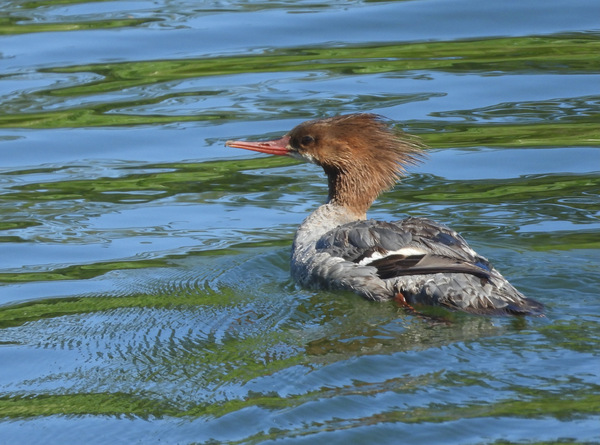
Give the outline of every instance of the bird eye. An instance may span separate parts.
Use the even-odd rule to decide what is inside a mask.
[[[308,135],[304,135],[300,140],[300,144],[303,146],[307,146],[312,144],[315,140],[312,136]]]

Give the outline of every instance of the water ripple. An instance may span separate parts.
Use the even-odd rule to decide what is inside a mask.
[[[597,299],[599,222],[598,3],[592,0],[574,0],[568,8],[556,1],[502,2],[416,0],[409,2],[218,1],[4,2],[0,29],[0,149],[0,414],[0,443],[83,443],[372,443],[485,443],[560,442],[596,443],[598,436],[598,359],[600,306]],[[446,313],[444,324],[412,316],[393,303],[373,304],[352,294],[301,289],[289,277],[289,251],[295,228],[327,196],[326,183],[318,167],[223,147],[225,139],[278,137],[305,119],[357,111],[382,113],[432,146],[426,161],[374,205],[370,216],[391,221],[409,215],[431,217],[458,229],[524,293],[546,303],[545,319],[497,319]]]

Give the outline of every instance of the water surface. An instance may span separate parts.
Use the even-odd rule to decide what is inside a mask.
[[[595,0],[486,2],[427,0],[370,2],[252,1],[194,2],[164,1],[7,1],[0,16],[0,444],[301,443],[600,443],[600,301],[598,297],[600,246],[600,6]],[[511,319],[447,315],[450,323],[432,323],[406,313],[393,303],[373,304],[351,294],[301,290],[289,277],[289,251],[295,228],[327,195],[322,173],[315,166],[223,147],[225,139],[277,137],[305,119],[360,111],[382,113],[429,144],[429,158],[373,206],[371,217],[395,220],[409,215],[430,217],[456,228],[523,292],[548,306],[545,319]]]

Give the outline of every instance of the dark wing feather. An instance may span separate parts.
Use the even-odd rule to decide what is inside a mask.
[[[462,273],[471,274],[484,279],[490,279],[490,272],[474,264],[438,255],[424,254],[422,255],[392,255],[367,263],[368,266],[372,266],[377,268],[377,275],[382,279],[388,279],[401,276],[443,273]]]

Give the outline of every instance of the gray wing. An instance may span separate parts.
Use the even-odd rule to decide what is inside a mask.
[[[474,252],[457,232],[425,218],[409,218],[398,222],[359,221],[341,226],[323,236],[317,243],[317,249],[352,262],[376,268],[378,277],[392,283],[396,291],[412,304],[440,305],[467,312],[483,314],[540,314],[543,308],[541,304],[525,297],[512,286],[486,259]]]
[[[343,258],[345,260],[377,267],[379,276],[384,279],[413,274],[448,272],[456,272],[471,273],[477,276],[488,277],[491,267],[488,261],[474,252],[460,235],[444,226],[424,218],[410,218],[397,222],[382,222],[374,220],[358,221],[341,226],[323,236],[317,243],[317,251],[327,251],[330,255]]]

